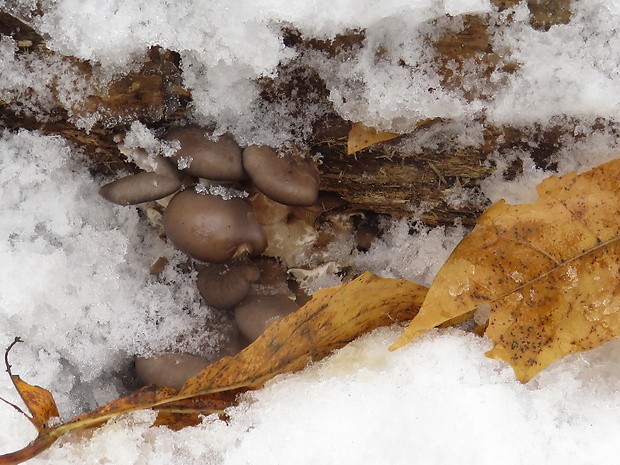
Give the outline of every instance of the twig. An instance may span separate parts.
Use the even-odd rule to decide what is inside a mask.
[[[9,362],[8,357],[9,353],[12,349],[17,343],[23,342],[23,340],[19,337],[15,337],[14,341],[9,345],[5,351],[5,355],[4,357],[5,361],[6,371],[11,377],[12,375],[11,370],[11,366]]]
[[[11,371],[11,366],[8,359],[9,353],[12,349],[17,343],[24,342],[20,337],[15,337],[14,341],[6,348],[4,357],[5,361],[6,372],[8,373],[14,386],[18,389],[13,380],[13,375]],[[31,421],[33,419],[27,414],[18,406],[7,400],[1,397],[0,396],[0,401],[4,402],[12,407]]]

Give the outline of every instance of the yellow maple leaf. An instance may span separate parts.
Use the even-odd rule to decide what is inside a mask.
[[[561,177],[553,176],[543,181],[538,187],[539,199],[531,205],[508,205],[502,200],[484,212],[473,231],[460,243],[437,275],[417,316],[390,349],[397,349],[426,331],[450,319],[471,313],[485,305],[490,306],[490,317],[486,334],[494,343],[494,348],[486,354],[490,357],[504,360],[512,365],[519,381],[526,382],[551,363],[569,353],[591,349],[620,335],[620,160],[614,160],[580,175],[570,173]]]

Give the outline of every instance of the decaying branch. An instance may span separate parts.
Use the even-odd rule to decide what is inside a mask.
[[[528,150],[536,164],[547,168],[553,155],[566,143],[576,139],[567,121],[543,130],[536,127],[494,127],[478,120],[483,133],[483,143],[476,147],[460,146],[450,139],[450,122],[436,118],[423,121],[402,137],[372,146],[353,155],[346,155],[346,138],[352,122],[345,121],[334,111],[328,111],[313,122],[314,133],[303,142],[313,154],[321,157],[321,189],[337,193],[354,208],[400,217],[422,210],[421,219],[429,225],[450,224],[458,217],[466,224],[472,224],[484,205],[450,200],[450,195],[463,189],[475,189],[479,182],[494,171],[491,154],[522,147]],[[25,128],[63,136],[88,154],[101,172],[112,172],[126,165],[112,138],[115,133],[126,129],[135,120],[155,129],[179,125],[187,118],[191,95],[182,85],[178,54],[154,47],[142,67],[99,88],[78,106],[67,108],[59,101],[57,106],[38,113],[21,112],[20,101],[0,101],[0,125],[11,130]],[[441,77],[442,85],[458,92],[467,99],[486,99],[496,83],[490,82],[491,73],[498,70],[507,75],[518,69],[519,63],[504,62],[491,45],[488,19],[484,16],[466,15],[458,18],[440,18],[432,23],[441,33],[432,45],[436,55],[436,68]],[[295,62],[284,65],[276,77],[260,79],[261,97],[267,102],[283,98],[292,99],[302,113],[308,100],[330,107],[328,90],[318,74]],[[287,29],[284,33],[284,43],[301,54],[306,50],[322,53],[330,59],[353,53],[364,43],[364,31],[351,31],[331,41],[304,38],[298,31]],[[16,54],[43,58],[57,54],[46,48],[44,39],[26,24],[6,13],[0,13],[0,35],[9,36],[16,42]],[[570,4],[568,0],[547,1],[529,0],[532,26],[543,31],[552,25],[570,21]],[[61,57],[88,83],[96,73],[95,65],[69,57]],[[87,131],[73,124],[69,114],[86,116],[96,113],[99,121]],[[500,10],[512,6],[515,1],[494,0]],[[521,170],[517,161],[504,175],[513,176]],[[430,134],[435,135],[432,144],[419,143]],[[465,63],[475,63],[475,75]],[[538,145],[532,146],[531,139],[538,137]]]

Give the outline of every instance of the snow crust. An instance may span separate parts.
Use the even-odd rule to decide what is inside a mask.
[[[620,84],[619,1],[573,0],[573,21],[542,32],[529,26],[526,2],[500,14],[486,0],[387,0],[334,0],[326,6],[307,1],[105,0],[52,0],[13,2],[0,0],[0,7],[27,20],[44,35],[51,49],[98,63],[96,86],[139,66],[149,47],[156,45],[180,52],[184,83],[194,94],[193,118],[199,123],[217,123],[219,132],[231,131],[241,143],[282,143],[291,137],[290,128],[305,122],[282,120],[287,108],[258,108],[256,78],[274,74],[277,65],[294,60],[296,51],[283,45],[283,26],[293,26],[308,37],[327,38],[355,29],[366,29],[366,37],[359,52],[336,64],[317,54],[305,58],[327,83],[332,105],[344,117],[384,129],[405,130],[421,118],[441,117],[455,119],[449,136],[463,146],[480,144],[482,137],[481,117],[494,124],[537,124],[543,127],[579,117],[585,124],[574,129],[580,140],[559,152],[556,172],[582,171],[616,157]],[[282,376],[231,410],[228,425],[210,416],[202,425],[177,432],[151,427],[152,412],[139,412],[119,419],[85,437],[69,435],[31,464],[310,464],[501,463],[614,464],[620,452],[617,435],[620,419],[619,343],[613,342],[591,352],[565,357],[523,387],[504,364],[484,357],[489,342],[455,330],[437,331],[394,353],[385,350],[400,330],[388,327],[369,335],[299,374]],[[14,349],[11,359],[15,373],[54,392],[64,418],[115,398],[133,385],[128,373],[133,355],[168,347],[181,335],[207,323],[223,324],[210,309],[202,305],[193,284],[194,275],[181,267],[184,258],[162,243],[131,208],[114,207],[97,197],[97,186],[72,146],[60,139],[33,132],[4,133],[0,136],[0,347],[8,346],[16,335],[27,341]],[[504,63],[519,62],[514,73],[494,72],[492,99],[471,99],[441,87],[426,40],[432,32],[431,21],[466,13],[485,13],[499,27],[490,41]],[[429,230],[410,219],[388,224],[388,232],[365,253],[351,258],[355,265],[385,276],[409,278],[427,285],[466,231],[462,226]],[[50,108],[53,95],[70,109],[92,90],[58,58],[32,63],[26,55],[14,56],[13,41],[0,37],[0,100],[25,102],[31,115]],[[494,155],[498,171],[482,185],[481,193],[454,192],[451,201],[470,195],[516,203],[533,201],[537,182],[550,174],[534,164],[527,150]],[[7,405],[0,403],[0,453],[24,446],[35,435],[28,422]],[[131,130],[129,144],[148,145],[150,154],[167,152],[138,122]],[[216,336],[207,329],[182,347],[209,352],[217,343]],[[524,174],[507,182],[501,172],[516,157],[524,159]],[[162,255],[172,260],[160,278],[148,275],[149,265]],[[0,377],[0,397],[18,403],[7,376]],[[612,122],[599,130],[589,129],[598,117]],[[75,122],[86,129],[94,123],[75,114]],[[442,137],[428,130],[429,141]],[[325,110],[308,107],[308,115]]]
[[[102,86],[114,75],[140,64],[150,47],[157,45],[180,53],[184,85],[193,92],[193,116],[197,122],[216,124],[218,133],[229,131],[242,143],[284,144],[297,132],[311,131],[302,115],[290,122],[291,112],[285,105],[266,108],[257,102],[259,90],[254,79],[275,74],[277,66],[299,58],[295,49],[284,45],[284,28],[293,27],[309,38],[329,39],[352,30],[365,30],[365,38],[359,51],[338,61],[319,54],[307,53],[304,64],[324,78],[333,107],[345,118],[388,130],[407,131],[420,119],[438,117],[469,121],[482,116],[491,124],[518,124],[547,123],[552,117],[615,118],[620,107],[620,91],[617,64],[620,37],[616,34],[618,9],[616,1],[572,1],[572,21],[552,26],[549,31],[539,31],[529,26],[526,1],[499,14],[487,0],[449,1],[419,0],[414,2],[391,0],[385,2],[337,0],[324,9],[312,2],[263,0],[257,2],[192,0],[177,1],[111,0],[42,0],[40,16],[32,14],[28,1],[15,7],[14,2],[0,1],[8,10],[28,19],[46,38],[52,49],[100,64],[90,85],[81,81],[59,63],[39,64],[34,82],[24,74],[30,72],[26,58],[9,59],[10,39],[0,40],[0,53],[5,63],[2,79],[4,93],[24,93],[28,88],[53,87],[66,102],[71,114],[71,103],[88,92],[90,86]],[[489,39],[491,48],[498,54],[499,63],[488,79],[487,97],[466,98],[462,91],[442,87],[428,42],[444,31],[459,31],[459,21],[447,22],[446,15],[457,16],[463,14],[487,14],[495,32]],[[475,87],[480,66],[473,61],[466,63],[464,88]],[[76,123],[87,128],[94,124],[93,117],[75,115]],[[308,105],[306,115],[319,114],[327,109]],[[517,68],[509,72],[502,67],[515,63]]]
[[[387,351],[387,347],[398,335],[398,330],[384,328],[349,345],[333,356],[305,370],[302,374],[281,376],[265,388],[247,396],[246,401],[229,412],[231,418],[228,425],[213,416],[205,419],[203,424],[177,432],[161,428],[148,428],[155,416],[150,412],[139,412],[116,420],[86,437],[65,437],[57,446],[30,462],[34,464],[62,463],[67,464],[205,464],[338,464],[342,463],[403,465],[412,463],[513,464],[533,463],[566,464],[614,463],[620,449],[615,433],[620,425],[620,396],[617,376],[610,375],[611,365],[619,362],[617,341],[584,355],[570,357],[539,377],[535,384],[525,386],[515,382],[511,370],[497,361],[484,357],[483,352],[491,348],[489,342],[456,330],[435,332],[394,353]],[[24,420],[8,418],[13,431],[23,431]]]
[[[221,321],[219,317],[201,304],[191,276],[184,276],[171,267],[160,280],[148,275],[149,265],[161,255],[180,261],[185,258],[168,247],[140,220],[135,209],[118,208],[102,200],[97,193],[98,187],[80,159],[63,139],[23,131],[15,134],[4,133],[0,139],[0,183],[3,199],[0,209],[0,254],[3,264],[0,268],[0,325],[4,348],[16,335],[28,342],[15,348],[12,360],[23,376],[54,391],[63,413],[67,414],[111,400],[127,390],[122,374],[130,368],[134,355],[173,346],[177,336],[205,324],[205,320]],[[207,352],[217,342],[218,334],[206,332],[191,343],[193,351],[202,345]]]

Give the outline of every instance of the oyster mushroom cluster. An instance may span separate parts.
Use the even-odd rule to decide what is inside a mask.
[[[287,271],[280,261],[294,263],[305,240],[310,245],[320,242],[319,234],[313,224],[315,218],[336,200],[326,198],[319,202],[319,170],[310,158],[288,154],[284,157],[271,147],[254,145],[242,148],[228,135],[213,141],[205,129],[194,126],[171,129],[164,136],[167,141],[177,141],[180,148],[169,158],[163,156],[149,157],[143,149],[132,153],[134,160],[148,171],[126,176],[100,188],[101,197],[120,205],[131,205],[158,200],[170,196],[161,218],[166,237],[178,249],[197,261],[199,291],[207,305],[227,311],[232,311],[240,333],[248,342],[256,339],[270,323],[294,311],[309,298],[297,285],[294,293],[289,284]],[[157,357],[136,359],[136,371],[144,382],[179,388],[187,378],[193,376],[212,361],[195,355],[168,353]],[[233,345],[219,351],[218,356],[232,355],[242,344]],[[243,195],[217,195],[232,191]]]

